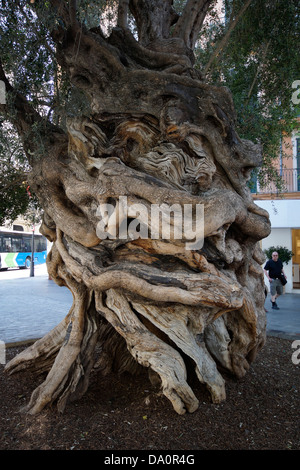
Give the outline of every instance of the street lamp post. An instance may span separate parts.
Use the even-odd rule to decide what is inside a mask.
[[[31,246],[32,248],[31,260],[30,269],[30,277],[34,277],[34,248],[35,250],[34,243],[34,236],[35,228],[33,224],[32,233],[32,242]]]

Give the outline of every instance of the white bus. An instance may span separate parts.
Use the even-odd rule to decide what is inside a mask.
[[[26,232],[4,229],[0,229],[0,269],[5,269],[18,267],[21,268],[29,268],[31,264],[33,235],[31,232]],[[39,265],[46,262],[47,252],[47,240],[42,234],[34,234],[34,265]]]

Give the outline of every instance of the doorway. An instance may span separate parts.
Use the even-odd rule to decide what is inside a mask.
[[[293,269],[293,288],[296,289],[300,289],[300,229],[292,229],[292,250],[294,254],[293,259],[292,257]]]

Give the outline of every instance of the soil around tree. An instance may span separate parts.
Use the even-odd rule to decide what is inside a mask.
[[[0,365],[0,450],[99,450],[111,452],[130,450],[158,451],[243,450],[300,450],[299,411],[299,365],[293,363],[292,356],[295,351],[292,340],[268,336],[266,343],[248,372],[242,379],[227,377],[227,401],[220,404],[212,404],[205,388],[191,375],[190,379],[199,402],[199,409],[191,414],[179,415],[175,413],[170,402],[149,381],[147,371],[138,376],[109,374],[105,377],[92,373],[89,389],[81,400],[68,404],[63,414],[58,414],[55,406],[44,410],[36,417],[18,412],[28,402],[32,391],[45,378],[26,373],[10,376],[4,373],[4,366]],[[8,348],[5,356],[8,361],[22,350],[24,346]]]

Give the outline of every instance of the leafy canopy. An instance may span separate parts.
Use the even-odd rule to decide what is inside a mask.
[[[204,47],[198,48],[197,55],[199,64],[204,64],[206,78],[215,84],[226,85],[232,92],[236,110],[238,131],[242,137],[255,141],[260,141],[263,147],[263,165],[259,172],[261,186],[275,180],[280,190],[281,182],[274,167],[274,161],[278,156],[282,134],[290,134],[297,124],[296,117],[300,115],[300,111],[292,102],[293,82],[300,78],[299,38],[300,34],[300,2],[296,0],[247,0],[225,0],[222,12],[223,20],[213,12],[206,26]],[[247,8],[240,18],[219,52],[215,54],[232,23],[247,2]]]
[[[281,137],[284,132],[290,133],[294,126],[297,112],[291,101],[293,81],[300,79],[299,39],[300,33],[300,5],[298,0],[225,0],[221,2],[213,2],[195,52],[198,67],[202,70],[207,81],[227,87],[231,90],[236,108],[238,132],[242,137],[262,142],[264,163],[260,171],[261,183],[277,177],[273,162],[277,157]],[[0,57],[6,75],[16,90],[25,96],[38,111],[48,117],[56,124],[63,127],[68,114],[82,113],[85,103],[83,97],[71,84],[59,67],[55,58],[55,47],[49,32],[54,23],[60,21],[54,16],[48,0],[10,0],[0,0]],[[2,121],[0,129],[0,156],[1,160],[0,197],[0,225],[6,220],[12,220],[19,214],[24,214],[33,200],[28,197],[26,176],[30,168],[26,162],[20,141],[6,122]],[[114,24],[117,0],[78,0],[78,15],[87,28],[94,27],[105,20],[108,34]],[[179,13],[185,1],[174,0],[174,7]],[[215,8],[222,3],[222,9]],[[244,7],[244,13],[238,16]]]

